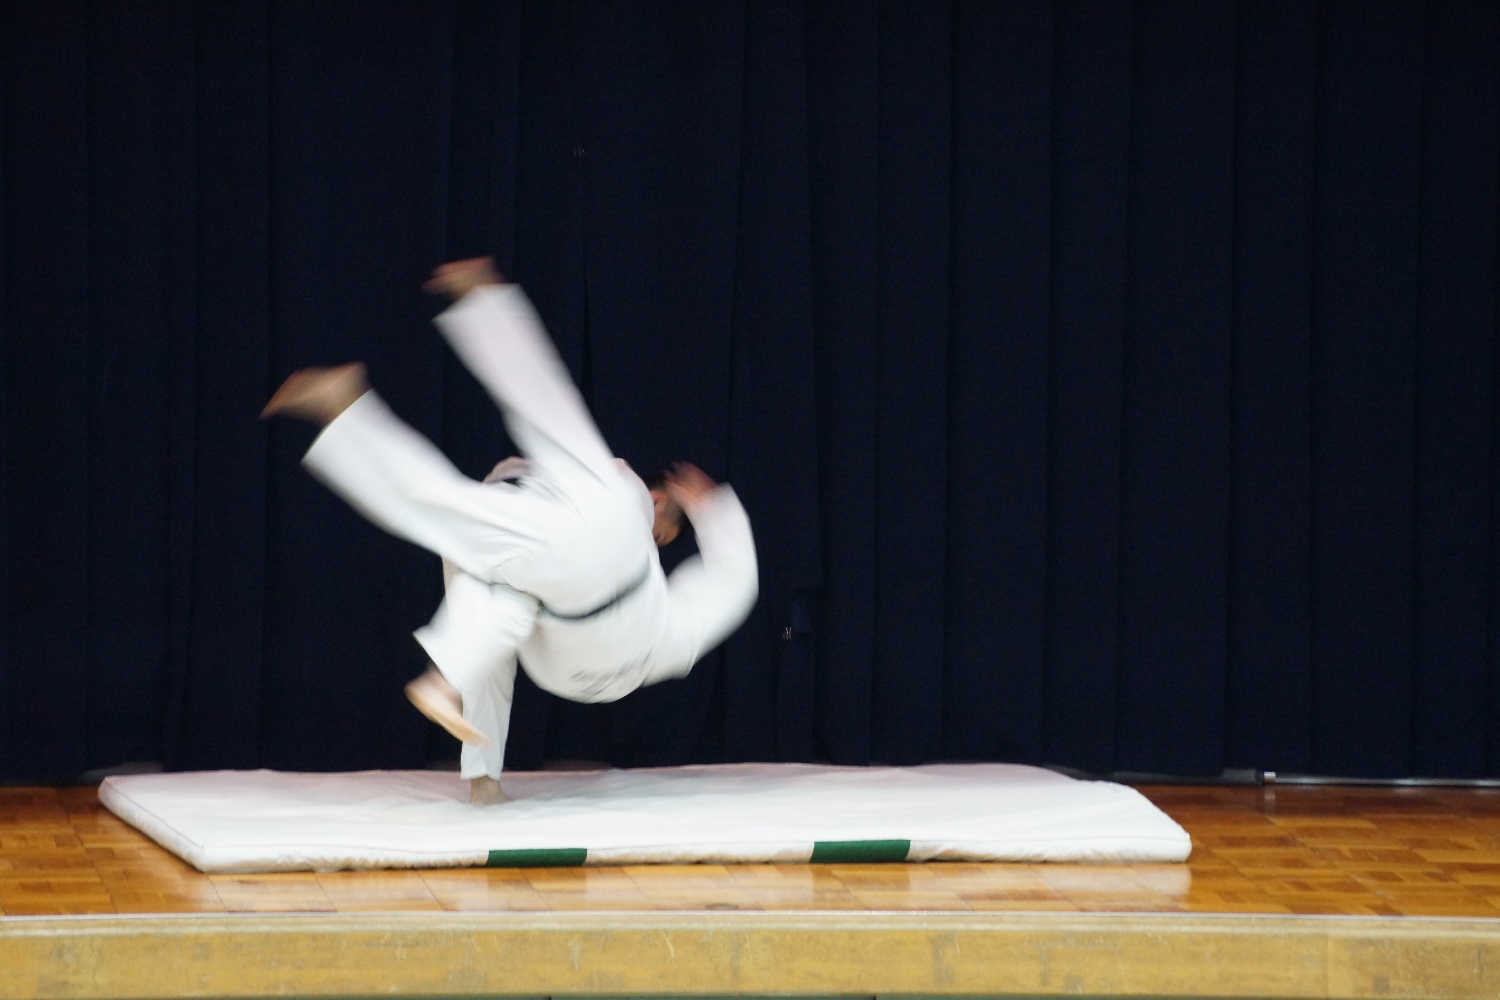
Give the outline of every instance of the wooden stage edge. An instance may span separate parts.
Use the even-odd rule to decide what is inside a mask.
[[[39,998],[431,996],[801,995],[1392,998],[1494,998],[1500,995],[1500,920],[1458,918],[1251,915],[764,912],[676,913],[615,911],[558,913],[120,916],[6,918],[0,921],[0,1000]]]

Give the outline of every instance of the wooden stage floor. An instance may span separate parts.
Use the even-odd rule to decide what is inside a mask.
[[[433,958],[437,964],[465,961],[478,980],[412,980],[407,994],[749,992],[1068,993],[1095,991],[1169,996],[1500,996],[1500,790],[1271,787],[1142,787],[1142,791],[1191,833],[1195,849],[1187,865],[933,864],[684,866],[554,869],[479,869],[207,876],[193,870],[102,809],[93,788],[0,788],[0,997],[122,995],[97,968],[75,982],[57,968],[56,935],[95,934],[97,961],[126,962],[145,923],[25,919],[69,915],[152,915],[151,931],[202,957],[205,940],[223,945],[235,934],[280,934],[295,926],[306,942],[323,936],[355,951],[359,936],[436,935],[431,941],[492,941],[490,959]],[[148,962],[131,982],[158,982],[143,995],[348,995],[392,992],[392,976],[370,980],[379,961],[366,956],[339,977],[288,979],[246,967],[223,989],[172,986]],[[742,959],[715,958],[714,943],[758,934],[763,954],[779,953],[784,974],[797,947],[870,949],[847,962],[846,973],[747,980]],[[551,934],[573,951],[528,979],[508,951],[527,934],[540,934],[523,952],[541,963]],[[1068,942],[1095,940],[1073,976],[1054,975]],[[576,941],[596,941],[608,975],[584,976]],[[35,966],[33,978],[7,988],[5,948]],[[919,972],[877,968],[905,947],[913,948]],[[238,953],[264,956],[267,938],[244,939]],[[699,931],[705,972],[687,974]],[[1004,948],[1021,949],[1008,960],[1010,980],[995,979]],[[659,937],[667,943],[660,967],[647,960]],[[954,966],[963,941],[974,968]],[[636,980],[617,970],[644,962]],[[1204,933],[1198,959],[1183,958]],[[938,940],[960,949],[942,959]],[[667,966],[688,978],[667,982]],[[1132,980],[1120,962],[1131,954]]]
[[[1261,787],[1145,787],[1140,790],[1191,833],[1195,849],[1187,865],[934,864],[685,866],[552,869],[477,869],[208,876],[191,868],[104,810],[92,788],[0,789],[0,915],[231,912],[694,910],[1122,911],[1500,917],[1500,790]]]

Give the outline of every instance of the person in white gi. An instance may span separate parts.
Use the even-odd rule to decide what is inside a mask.
[[[500,786],[517,660],[541,689],[580,702],[613,701],[644,685],[682,676],[743,622],[758,595],[757,563],[749,521],[733,490],[683,462],[667,475],[663,489],[652,491],[611,453],[526,297],[516,285],[503,285],[488,258],[440,266],[424,287],[455,301],[435,322],[457,354],[498,403],[512,439],[527,457],[504,460],[483,484],[460,474],[433,444],[397,418],[368,385],[363,364],[303,369],[290,376],[266,406],[262,417],[284,414],[324,425],[302,464],[372,522],[443,557],[446,596],[431,622],[415,633],[433,665],[406,689],[414,705],[462,740],[461,775],[471,780],[472,803],[505,802]],[[699,553],[665,578],[654,546],[675,537],[680,510],[694,526]]]

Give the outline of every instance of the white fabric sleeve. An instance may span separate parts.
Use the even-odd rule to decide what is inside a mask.
[[[689,640],[688,646],[679,650],[688,660],[678,666],[684,676],[695,662],[729,636],[746,619],[758,595],[758,566],[749,518],[731,487],[722,483],[688,516],[695,531],[699,554],[682,562],[667,579],[671,629]]]

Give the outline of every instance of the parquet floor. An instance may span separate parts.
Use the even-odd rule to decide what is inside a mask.
[[[7,915],[114,913],[565,910],[1125,911],[1462,916],[1500,917],[1500,791],[1281,787],[1268,789],[1148,787],[1141,790],[1193,834],[1194,852],[1189,864],[1124,866],[1015,864],[660,866],[572,869],[481,869],[206,876],[189,867],[102,809],[93,788],[0,789],[0,913]]]

